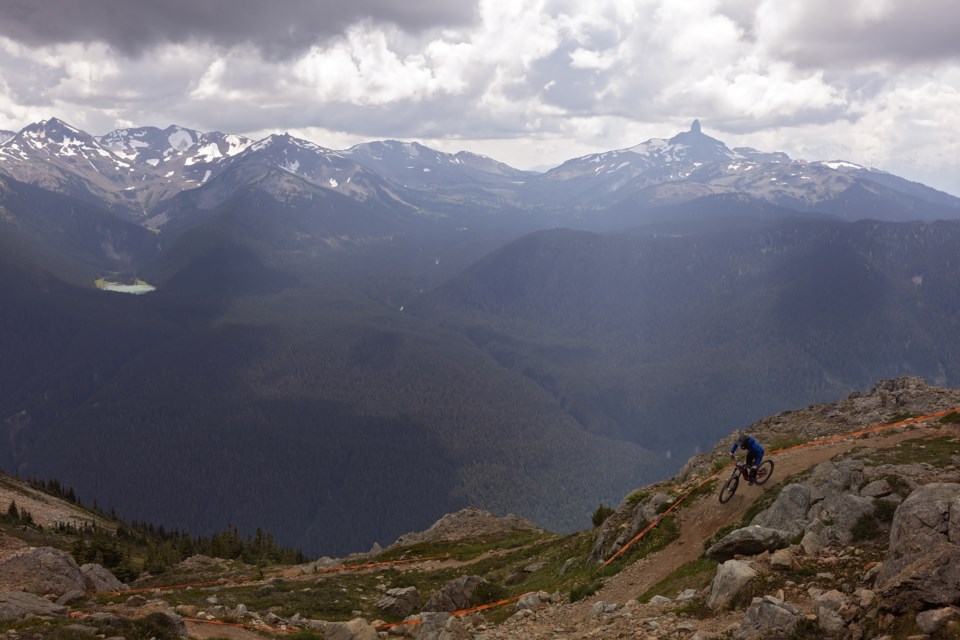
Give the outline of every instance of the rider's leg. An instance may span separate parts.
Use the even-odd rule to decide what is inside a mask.
[[[752,452],[748,452],[746,458],[746,463],[748,467],[749,471],[748,479],[752,481],[756,478],[757,465],[759,461],[758,457]]]

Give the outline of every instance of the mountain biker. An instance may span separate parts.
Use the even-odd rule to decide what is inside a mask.
[[[735,452],[738,447],[743,449],[746,453],[746,463],[748,467],[748,481],[752,483],[756,476],[757,469],[764,455],[764,450],[760,444],[751,436],[741,431],[738,435],[730,451],[731,457],[735,459]]]

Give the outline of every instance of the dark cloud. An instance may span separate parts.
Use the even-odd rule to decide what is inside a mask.
[[[0,0],[0,35],[31,45],[100,41],[127,55],[137,55],[157,45],[167,43],[208,42],[222,47],[250,43],[272,58],[285,58],[339,32],[349,25],[365,19],[394,24],[405,30],[418,31],[435,27],[466,24],[475,19],[476,0],[418,0],[407,2],[391,0],[43,0]]]

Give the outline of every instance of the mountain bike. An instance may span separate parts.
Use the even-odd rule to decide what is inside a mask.
[[[725,503],[732,498],[738,487],[741,476],[746,477],[750,482],[749,475],[749,469],[745,462],[740,460],[736,460],[733,469],[732,474],[722,488],[719,497],[720,503]],[[768,459],[764,459],[756,470],[756,476],[752,479],[752,483],[762,485],[769,480],[774,468],[774,462]]]

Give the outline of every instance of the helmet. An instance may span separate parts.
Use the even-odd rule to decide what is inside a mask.
[[[741,447],[746,446],[748,442],[749,438],[748,434],[741,430],[737,432],[737,441]]]

